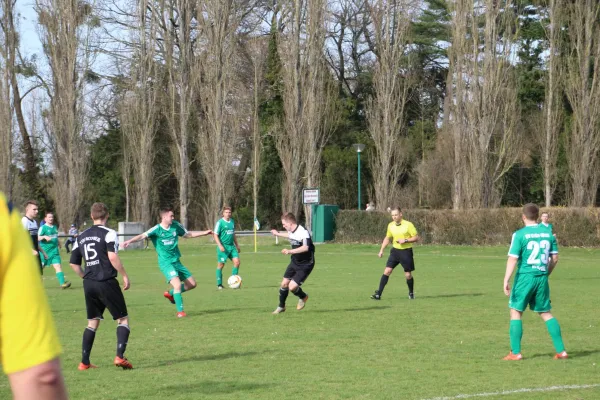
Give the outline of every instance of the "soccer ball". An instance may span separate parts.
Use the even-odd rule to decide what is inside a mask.
[[[232,289],[237,289],[241,287],[242,282],[242,278],[238,275],[234,275],[230,276],[227,282],[229,287]]]

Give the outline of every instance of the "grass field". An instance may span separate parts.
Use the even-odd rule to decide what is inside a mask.
[[[126,372],[111,366],[115,348],[115,328],[108,311],[97,335],[91,359],[100,368],[82,372],[76,370],[80,357],[81,336],[86,323],[82,284],[70,269],[64,252],[63,265],[74,286],[68,290],[60,290],[51,270],[46,269],[44,282],[65,351],[61,360],[71,399],[365,399],[408,399],[463,398],[488,393],[487,399],[600,399],[600,250],[561,249],[561,261],[551,279],[554,314],[560,321],[570,360],[553,360],[554,349],[541,318],[529,311],[524,315],[523,362],[505,362],[500,359],[509,352],[507,299],[501,291],[507,248],[418,246],[415,250],[415,301],[408,301],[405,281],[400,270],[393,275],[380,302],[369,299],[381,276],[386,259],[377,259],[377,245],[317,245],[317,266],[303,288],[311,296],[304,311],[295,311],[296,296],[288,296],[288,311],[275,317],[270,313],[278,304],[278,285],[290,257],[279,253],[285,242],[278,246],[265,238],[256,255],[248,238],[242,239],[241,271],[244,282],[242,290],[215,291],[215,249],[205,237],[182,242],[183,263],[193,272],[199,288],[183,295],[188,319],[175,319],[175,307],[161,296],[167,286],[157,267],[156,254],[152,249],[121,252],[133,286],[126,294],[132,329],[127,354],[136,369]],[[10,397],[6,378],[0,378],[0,400]],[[497,393],[522,389],[543,389],[536,392]],[[231,263],[226,265],[225,280],[231,272]]]

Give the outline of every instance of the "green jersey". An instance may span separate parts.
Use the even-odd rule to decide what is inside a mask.
[[[541,224],[525,226],[514,233],[508,255],[512,257],[518,258],[518,267],[517,274],[548,275],[548,266],[551,254],[558,254],[558,248],[556,240],[552,232],[551,228]]]
[[[52,239],[49,241],[44,241],[40,240],[39,245],[44,252],[49,255],[54,254],[58,254],[58,231],[57,227],[53,225],[49,226],[48,224],[44,224],[39,228],[38,233],[38,237],[44,236],[48,236]]]
[[[158,256],[159,263],[171,263],[178,262],[181,256],[178,246],[178,237],[187,234],[187,230],[177,221],[173,221],[170,227],[166,229],[159,224],[148,230],[145,234],[152,242],[154,246]]]
[[[542,222],[540,224],[548,228],[552,231],[553,231],[553,225],[550,223],[546,224]]]
[[[235,246],[234,239],[234,232],[235,234],[234,225],[234,221],[231,217],[229,221],[225,221],[222,217],[216,224],[214,229],[214,233],[218,235],[219,239],[224,246]]]

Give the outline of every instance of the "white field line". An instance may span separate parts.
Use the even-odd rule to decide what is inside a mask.
[[[444,400],[467,399],[472,398],[496,396],[509,395],[521,393],[543,392],[558,391],[563,391],[577,389],[584,389],[595,388],[600,387],[600,384],[590,384],[586,385],[570,385],[554,386],[539,388],[526,388],[496,392],[481,393],[475,394],[461,394],[454,396],[446,397],[448,396],[431,398],[425,400]]]

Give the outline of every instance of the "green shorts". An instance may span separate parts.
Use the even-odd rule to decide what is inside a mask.
[[[55,253],[48,254],[48,258],[45,258],[42,252],[39,252],[40,259],[43,267],[51,266],[55,264],[61,264],[61,259],[59,254],[55,254]]]
[[[191,272],[183,265],[179,261],[175,262],[168,263],[159,261],[159,268],[165,277],[168,284],[173,278],[179,278],[182,282],[192,276]]]
[[[229,259],[239,258],[239,255],[236,247],[234,246],[226,246],[226,245],[222,247],[226,250],[222,253],[217,245],[217,249],[216,247],[217,255],[217,262],[220,263],[225,263],[229,257]]]
[[[550,291],[547,275],[517,274],[514,281],[509,300],[509,308],[524,312],[528,305],[531,310],[535,312],[548,312],[551,310]]]

